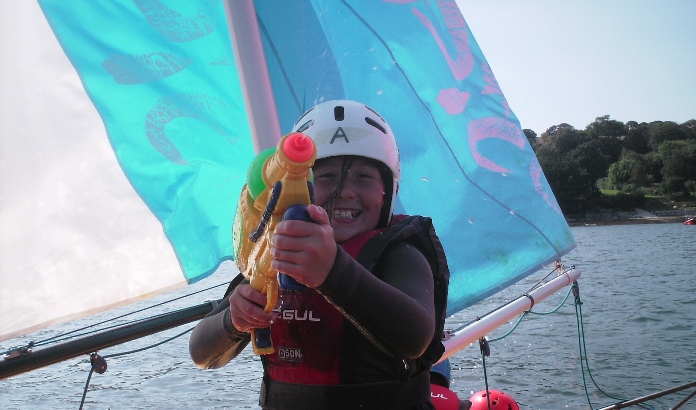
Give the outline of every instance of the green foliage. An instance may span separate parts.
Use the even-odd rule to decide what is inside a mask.
[[[609,168],[608,185],[616,189],[622,190],[633,191],[637,187],[643,187],[649,185],[652,181],[652,177],[649,173],[650,165],[649,161],[645,156],[629,151],[622,159],[612,164]],[[627,189],[630,184],[633,189]]]
[[[686,197],[696,194],[696,120],[690,120],[682,124],[666,121],[648,123],[631,121],[624,124],[605,115],[597,118],[583,130],[579,130],[568,124],[564,123],[550,127],[539,137],[531,130],[523,130],[536,154],[540,164],[562,210],[568,214],[582,214],[595,208],[627,209],[644,206],[646,197],[665,194]],[[612,197],[602,194],[599,189],[614,189],[618,192]]]
[[[663,194],[668,195],[678,193],[682,193],[685,189],[685,184],[686,180],[681,177],[669,177],[665,178],[661,185],[662,190]]]
[[[564,123],[559,125],[553,126],[548,129],[541,136],[540,144],[552,146],[551,147],[556,154],[566,154],[586,140],[585,132],[577,130],[569,124]]]
[[[603,208],[624,211],[631,211],[637,208],[643,208],[645,205],[645,195],[640,192],[627,193],[619,192],[615,195],[609,196],[603,196],[599,202],[599,205]]]
[[[696,119],[692,119],[680,124],[680,128],[684,131],[685,137],[687,139],[696,139]]]
[[[666,194],[675,193],[689,194],[689,190],[685,184],[688,181],[696,181],[696,140],[686,140],[682,141],[665,141],[660,145],[659,150],[663,163],[662,171],[663,179],[663,189]]]
[[[530,129],[523,129],[523,132],[532,148],[535,148],[538,142],[537,141],[537,133],[534,131]]]
[[[690,196],[696,197],[696,181],[692,180],[691,180],[684,182],[684,187]]]
[[[649,124],[649,146],[656,151],[663,142],[668,141],[682,140],[686,138],[687,134],[678,124],[670,121],[657,121]]]
[[[537,151],[537,156],[548,181],[561,208],[564,212],[575,214],[583,213],[593,205],[595,199],[601,196],[599,190],[596,186],[596,178],[585,169],[581,163],[582,157],[578,155],[557,155],[550,145],[541,145]]]
[[[622,122],[610,119],[609,115],[595,118],[595,121],[587,126],[585,132],[587,136],[590,140],[598,141],[600,149],[608,162],[607,167],[612,163],[619,159],[623,147],[622,142],[626,135],[627,131],[625,124]]]
[[[649,125],[646,123],[638,123],[634,121],[630,121],[626,123],[627,132],[623,140],[623,148],[641,154],[645,154],[651,151],[651,148],[649,144]]]

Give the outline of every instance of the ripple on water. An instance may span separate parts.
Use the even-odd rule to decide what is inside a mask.
[[[696,268],[696,256],[691,248],[696,241],[696,229],[685,229],[679,224],[572,228],[579,247],[564,258],[566,265],[575,264],[582,272],[580,283],[587,361],[599,386],[608,393],[628,398],[634,398],[696,380],[696,350],[692,347],[696,336]],[[175,341],[138,354],[109,360],[109,368],[104,375],[94,375],[87,397],[88,408],[138,409],[181,408],[257,408],[261,369],[259,359],[248,348],[232,364],[217,370],[196,369],[188,359],[187,335]],[[557,313],[544,316],[528,315],[513,333],[501,342],[491,344],[492,354],[486,361],[490,387],[507,391],[526,409],[588,409],[581,366],[575,309],[572,296]],[[4,410],[78,408],[89,369],[88,359],[78,358],[3,381],[0,407]],[[452,356],[452,388],[464,399],[485,388],[482,359],[477,345],[472,345]],[[525,292],[548,272],[541,272],[448,319],[448,328],[453,329]],[[166,297],[172,298],[228,280],[233,275],[222,272]],[[615,403],[595,388],[588,379],[588,392],[594,408]],[[224,290],[215,289],[196,296],[196,301],[182,300],[180,308],[218,297]],[[547,311],[555,307],[566,294],[562,291],[537,305],[534,310]],[[656,409],[670,408],[686,395],[650,401]],[[157,335],[133,343],[135,347],[142,347],[165,337]],[[489,335],[496,338],[510,329],[514,321]],[[33,336],[33,340],[43,340],[51,331],[45,330]],[[126,346],[110,349],[108,353],[123,352]],[[71,330],[78,326],[69,323],[61,328]],[[83,323],[94,323],[95,318],[86,318]],[[165,306],[154,315],[172,308]]]

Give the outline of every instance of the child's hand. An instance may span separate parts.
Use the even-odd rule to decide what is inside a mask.
[[[238,330],[244,332],[249,332],[255,328],[268,328],[277,315],[277,312],[266,312],[264,309],[267,297],[248,284],[239,284],[229,298],[231,321],[234,327]]]
[[[307,209],[314,223],[295,220],[289,220],[278,222],[271,242],[272,246],[271,251],[273,258],[271,266],[275,269],[292,277],[298,282],[312,288],[316,288],[322,284],[326,278],[333,265],[337,251],[333,231],[327,214],[324,209],[315,205],[309,205]]]

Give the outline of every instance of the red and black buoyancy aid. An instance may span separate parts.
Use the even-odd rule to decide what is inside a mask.
[[[271,327],[271,335],[276,353],[262,357],[267,380],[293,384],[316,385],[358,384],[391,380],[406,381],[428,370],[441,356],[444,350],[441,340],[446,312],[447,289],[449,278],[449,272],[443,248],[435,233],[430,218],[417,216],[395,216],[391,226],[361,234],[341,245],[344,250],[367,269],[379,276],[379,272],[373,270],[384,253],[393,245],[400,242],[406,242],[417,248],[427,259],[433,272],[435,293],[436,329],[430,344],[425,353],[418,359],[408,359],[386,353],[384,346],[375,346],[375,341],[369,340],[316,290],[281,290],[277,309],[281,315]],[[362,368],[367,363],[386,367],[367,371]]]

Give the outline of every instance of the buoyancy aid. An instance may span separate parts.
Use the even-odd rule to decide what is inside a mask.
[[[361,385],[373,383],[392,383],[391,391],[398,390],[398,384],[415,384],[445,350],[441,342],[445,316],[449,273],[443,248],[435,232],[430,218],[417,216],[395,216],[390,227],[361,234],[341,245],[344,250],[366,268],[379,277],[379,271],[375,269],[382,256],[394,245],[405,242],[417,248],[426,258],[430,264],[434,279],[436,326],[431,342],[425,353],[419,359],[405,359],[389,353],[369,340],[316,290],[281,290],[278,303],[279,319],[270,327],[276,353],[262,357],[265,373],[260,404],[274,402],[273,392],[288,385],[334,385],[332,392],[340,390],[340,385]],[[345,389],[351,398],[361,390]],[[366,363],[384,368],[362,369]],[[423,389],[419,387],[410,390],[418,391]],[[408,400],[418,400],[412,396]],[[374,388],[370,394],[374,397]]]
[[[442,340],[446,315],[449,280],[450,274],[444,249],[435,231],[431,218],[420,216],[395,215],[392,220],[392,224],[382,235],[374,236],[360,252],[356,260],[368,270],[373,271],[381,256],[392,246],[400,241],[405,241],[418,249],[426,258],[430,265],[434,281],[434,297],[436,328],[432,339],[424,354],[415,361],[416,373],[428,370],[442,355],[445,349]]]

